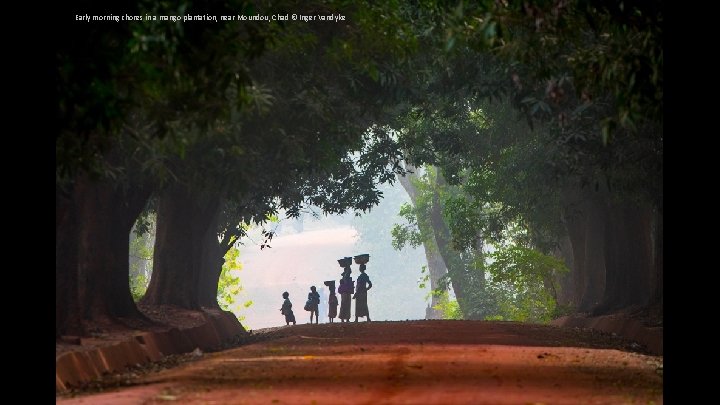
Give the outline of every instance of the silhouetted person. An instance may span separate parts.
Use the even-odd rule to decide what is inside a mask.
[[[344,269],[338,290],[341,296],[341,300],[339,317],[341,320],[341,322],[348,322],[350,318],[351,304],[351,295],[354,291],[353,281],[350,275],[351,271],[350,266],[344,267]]]
[[[324,285],[328,287],[330,291],[330,294],[327,301],[328,307],[328,312],[329,322],[332,323],[334,322],[334,318],[337,317],[337,308],[339,304],[338,299],[336,295],[335,280],[329,280],[324,282]]]
[[[291,321],[295,326],[296,322],[295,317],[292,308],[292,304],[289,299],[289,293],[285,291],[282,295],[284,301],[280,310],[285,317],[286,323],[287,326]]]
[[[312,323],[313,317],[313,313],[315,316],[316,324],[319,323],[319,311],[318,307],[320,302],[320,295],[316,290],[316,286],[311,286],[311,290],[308,294],[308,308],[305,308],[310,311],[310,323]]]
[[[337,295],[336,297],[335,288],[333,284],[330,291],[330,295],[328,301],[328,312],[329,322],[332,323],[334,322],[334,318],[337,316],[338,300]]]
[[[356,299],[355,322],[358,322],[358,317],[367,317],[367,322],[371,321],[369,314],[369,311],[367,303],[367,291],[372,288],[372,283],[365,272],[366,268],[366,264],[361,264],[359,267],[361,274],[357,279],[357,285],[355,294],[352,299]]]

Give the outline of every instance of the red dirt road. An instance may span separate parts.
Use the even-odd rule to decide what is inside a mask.
[[[663,390],[662,358],[625,351],[627,343],[608,336],[581,330],[548,326],[502,322],[458,321],[412,321],[306,325],[290,326],[255,335],[257,342],[221,352],[204,354],[197,360],[175,368],[137,378],[129,386],[116,391],[74,397],[57,397],[60,404],[335,404],[660,404]]]

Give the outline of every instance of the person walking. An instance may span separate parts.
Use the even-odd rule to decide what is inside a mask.
[[[306,310],[310,311],[310,323],[312,324],[313,319],[313,315],[315,316],[316,324],[319,323],[319,310],[320,296],[316,289],[315,285],[310,287],[311,290],[308,294],[308,299],[307,303]]]
[[[339,304],[338,299],[336,295],[335,287],[333,283],[330,290],[330,295],[328,301],[328,315],[330,323],[334,323],[334,319],[337,315],[337,309]]]
[[[350,275],[351,274],[351,270],[350,266],[346,266],[341,276],[340,285],[338,291],[341,297],[339,317],[342,322],[348,322],[351,316],[350,314],[351,310],[351,296],[354,292],[354,288],[353,281]]]
[[[284,299],[282,306],[280,310],[281,314],[285,316],[286,324],[287,326],[291,321],[295,326],[296,322],[295,317],[292,308],[292,304],[289,299],[289,294],[287,291],[282,294],[282,296]]]
[[[355,322],[358,322],[358,317],[367,317],[367,322],[371,321],[367,301],[367,291],[372,288],[372,283],[369,278],[369,277],[365,272],[366,268],[366,264],[361,264],[359,268],[361,275],[357,279],[357,284],[356,291],[352,298],[356,300],[355,311]]]

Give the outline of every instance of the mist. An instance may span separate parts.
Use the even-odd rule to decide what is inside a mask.
[[[379,205],[366,213],[315,217],[309,212],[296,219],[282,219],[274,228],[276,235],[268,248],[260,249],[258,229],[241,240],[240,259],[243,267],[239,274],[244,289],[235,299],[239,302],[252,301],[252,305],[235,314],[245,318],[241,321],[246,328],[255,329],[284,325],[284,319],[279,312],[283,291],[288,291],[298,323],[309,323],[309,313],[302,308],[312,285],[321,293],[320,323],[328,322],[326,301],[330,290],[322,283],[327,280],[339,280],[342,269],[336,259],[363,253],[371,254],[366,272],[374,285],[368,296],[368,304],[372,321],[391,321],[424,319],[428,302],[429,287],[420,288],[419,281],[422,267],[428,265],[422,248],[408,248],[398,251],[392,248],[390,231],[393,224],[401,221],[398,212],[402,203],[409,203],[409,198],[398,182],[381,186],[384,196]],[[358,265],[352,263],[352,276],[354,280],[359,276]],[[354,303],[351,314],[354,319]],[[271,223],[267,228],[274,229]]]

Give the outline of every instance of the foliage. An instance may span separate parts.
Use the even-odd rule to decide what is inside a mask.
[[[440,295],[452,284],[458,296],[457,304],[460,312],[465,319],[498,319],[546,322],[554,311],[556,295],[554,278],[561,272],[567,270],[560,261],[526,246],[532,243],[525,224],[517,221],[519,212],[507,209],[508,200],[481,204],[472,192],[477,190],[477,184],[468,181],[455,186],[441,185],[433,175],[435,169],[427,169],[423,175],[413,180],[417,190],[416,206],[404,205],[401,209],[401,214],[405,220],[405,224],[395,224],[392,230],[394,248],[399,249],[407,244],[416,245],[429,242],[431,237],[437,237],[445,225],[454,243],[440,250],[449,265],[448,273],[435,293]],[[443,227],[431,219],[434,207],[442,209]],[[492,195],[485,192],[484,197]]]
[[[219,230],[224,248],[231,247],[246,230],[241,224],[261,223],[281,210],[294,217],[311,204],[330,214],[369,210],[384,197],[377,184],[392,183],[403,159],[425,170],[415,179],[419,197],[399,210],[405,222],[392,229],[393,247],[427,245],[434,237],[449,269],[448,282],[456,284],[459,307],[465,314],[489,316],[499,304],[511,319],[546,319],[539,307],[550,308],[547,257],[563,234],[562,213],[569,208],[566,197],[575,192],[585,197],[602,188],[617,200],[650,202],[662,207],[663,139],[663,15],[661,2],[537,1],[488,1],[348,2],[344,0],[293,2],[219,0],[201,10],[210,14],[316,12],[347,14],[347,22],[335,24],[293,24],[269,21],[261,30],[254,24],[195,23],[79,24],[58,31],[55,74],[57,99],[56,184],[65,193],[79,175],[105,176],[122,188],[145,187],[160,190],[169,183],[180,183],[205,200],[222,200]],[[176,15],[201,13],[195,2],[149,2],[142,0],[125,3],[122,13]],[[108,14],[104,7],[77,0],[68,6],[79,14]],[[149,274],[131,267],[133,296],[141,294]],[[231,271],[222,270],[224,286],[235,283]],[[135,231],[142,235],[148,226],[141,221]],[[131,253],[144,258],[140,244]],[[500,247],[488,256],[489,243]]]
[[[425,240],[418,228],[414,207],[409,203],[403,203],[400,208],[398,215],[405,220],[403,224],[394,224],[391,230],[392,242],[393,249],[400,250],[406,245],[413,247],[417,247],[423,244]]]
[[[471,299],[475,304],[469,309],[480,313],[485,320],[501,320],[546,323],[559,316],[567,314],[570,308],[557,306],[553,278],[557,273],[569,271],[561,261],[531,249],[513,245],[498,249],[487,255],[488,264],[483,265],[487,272],[487,278],[482,290],[474,289],[470,290]],[[467,319],[468,315],[461,308],[457,300],[450,300],[447,290],[438,290],[433,291],[441,300],[435,308],[441,311],[445,319]]]
[[[460,2],[458,6],[439,18],[447,28],[447,36],[444,40],[447,48],[461,54],[467,50],[479,53],[491,53],[509,64],[508,78],[512,77],[510,92],[514,93],[518,105],[528,118],[553,119],[558,123],[572,119],[582,110],[609,102],[613,107],[599,113],[597,120],[603,122],[603,135],[606,142],[612,128],[623,128],[633,131],[649,121],[662,122],[663,102],[663,15],[661,1],[611,3],[575,0],[570,1],[498,2],[494,1]]]
[[[416,165],[431,164],[438,170],[435,178],[425,176],[419,189],[422,194],[415,209],[405,208],[406,223],[393,229],[397,246],[422,240],[432,209],[442,209],[442,221],[432,223],[436,236],[446,226],[452,238],[452,250],[466,263],[475,256],[483,261],[482,251],[476,248],[477,243],[505,246],[510,240],[543,253],[553,252],[565,232],[561,214],[568,208],[568,195],[575,193],[587,196],[601,188],[610,190],[616,200],[662,202],[662,130],[658,130],[653,103],[649,98],[634,107],[613,101],[614,94],[606,89],[595,94],[592,103],[581,94],[573,95],[572,82],[552,75],[572,70],[558,61],[547,61],[545,54],[512,56],[507,50],[533,36],[514,36],[501,46],[477,38],[481,31],[474,28],[463,33],[453,32],[452,52],[439,57],[437,64],[453,74],[438,73],[426,77],[425,87],[433,97],[424,103],[410,107],[395,123],[400,142],[407,153],[406,159]],[[499,305],[504,318],[546,320],[554,310],[553,282],[513,279],[500,288],[492,282],[478,284],[463,295],[478,308],[482,298],[486,298],[486,316],[498,310],[493,305]],[[607,137],[608,122],[619,121],[622,108],[636,108],[640,115],[619,125],[614,138]],[[449,279],[465,280],[469,273],[459,266],[460,271],[450,271]],[[455,15],[461,18],[474,12],[460,8]],[[505,13],[507,25],[517,24],[509,17],[513,5]],[[543,47],[518,47],[529,54]],[[494,16],[490,13],[474,21],[491,21]],[[661,81],[653,84],[653,89],[662,92]],[[465,316],[469,310],[457,296]],[[490,35],[500,39],[507,32]],[[545,61],[550,71],[541,72]],[[483,64],[495,61],[493,69]],[[512,284],[525,281],[526,286]],[[519,22],[526,16],[516,15]],[[437,180],[446,179],[447,185]]]
[[[149,285],[150,277],[143,273],[135,273],[130,280],[130,288],[133,299],[135,302],[139,302],[145,294]]]
[[[222,270],[218,284],[217,297],[218,303],[223,310],[233,312],[240,321],[244,320],[245,316],[241,314],[243,310],[252,306],[252,301],[238,302],[238,298],[243,293],[244,289],[240,282],[240,278],[238,273],[242,270],[242,265],[239,259],[240,251],[236,246],[227,251],[224,257],[225,261],[222,266]]]
[[[389,35],[407,28],[390,7],[379,7],[364,3],[352,8],[346,23],[320,24],[272,24],[264,35],[267,40],[263,53],[236,61],[243,81],[226,86],[224,97],[216,100],[228,114],[218,116],[204,127],[195,123],[205,118],[203,109],[184,114],[168,140],[166,166],[171,167],[175,180],[188,184],[196,193],[205,194],[224,200],[219,232],[223,235],[223,246],[228,246],[244,234],[238,223],[263,223],[266,216],[283,211],[295,218],[305,207],[314,206],[329,214],[339,214],[350,210],[367,211],[381,200],[383,194],[377,190],[378,183],[392,181],[399,161],[397,149],[380,127],[370,128],[373,121],[381,119],[385,113],[383,100],[394,96],[385,90],[393,84],[383,79],[398,69],[403,57],[413,45],[412,39]],[[317,12],[317,7],[328,13],[337,12],[348,13],[345,3],[332,1],[302,5],[290,2],[258,2],[256,11],[271,14],[292,7],[292,12]],[[367,39],[378,35],[377,26],[382,26],[386,37],[381,46],[365,47]],[[171,153],[178,139],[182,140],[182,153]]]
[[[502,247],[489,254],[486,268],[491,281],[488,286],[497,297],[498,314],[502,319],[519,321],[540,322],[549,322],[555,314],[556,305],[557,287],[554,281],[559,273],[569,271],[562,261],[529,248],[513,244],[506,247]]]
[[[419,277],[417,282],[420,289],[425,289],[430,279],[429,277],[430,277],[427,266],[422,266],[421,269],[421,276]]]
[[[156,216],[152,214],[146,213],[138,218],[130,234],[129,272],[130,284],[130,291],[135,302],[138,302],[144,295],[148,286],[152,272],[156,220]]]
[[[456,319],[454,320],[464,319],[463,314],[460,309],[460,307],[457,301],[458,300],[450,299],[448,291],[444,291],[439,294],[439,298],[438,303],[433,309],[439,310],[442,314],[443,319]]]

